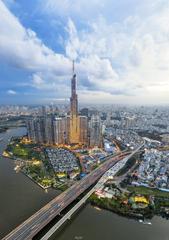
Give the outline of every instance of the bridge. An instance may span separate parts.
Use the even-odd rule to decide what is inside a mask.
[[[102,175],[116,163],[123,158],[128,155],[131,157],[132,156],[136,153],[136,149],[133,153],[129,155],[129,152],[123,152],[119,154],[112,156],[110,156],[106,157],[105,162],[85,177],[72,186],[67,190],[55,198],[34,214],[24,222],[20,225],[17,227],[5,237],[4,236],[3,240],[29,240],[33,238],[41,230],[58,215],[69,205],[79,196],[86,190],[100,179]],[[140,145],[139,150],[141,147]]]
[[[94,192],[99,189],[103,187],[108,178],[109,172],[111,169],[116,168],[113,175],[117,175],[116,174],[120,169],[124,167],[127,161],[134,155],[139,152],[140,152],[140,150],[143,146],[144,144],[140,146],[137,149],[127,156],[120,161],[120,165],[118,168],[116,167],[118,163],[116,162],[113,166],[113,167],[108,170],[99,180],[97,184],[88,192],[86,194],[78,203],[74,206],[54,225],[41,239],[42,240],[47,240],[63,225],[66,221],[70,219],[73,214],[81,207]],[[111,174],[112,176],[112,171]]]

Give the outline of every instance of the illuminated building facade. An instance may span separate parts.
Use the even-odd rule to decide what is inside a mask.
[[[73,63],[73,75],[71,81],[71,89],[70,106],[70,134],[69,138],[70,144],[75,144],[79,143],[79,133],[80,131],[79,126],[80,128],[78,113],[78,102],[76,90],[76,74],[74,72],[74,61]]]
[[[87,144],[88,142],[87,135],[88,137],[88,119],[87,117],[78,115],[78,99],[76,91],[76,75],[74,69],[74,61],[73,63],[73,75],[71,81],[71,88],[70,107],[70,120],[69,143],[72,144]]]

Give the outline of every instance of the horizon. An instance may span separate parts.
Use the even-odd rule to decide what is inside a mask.
[[[86,104],[99,105],[158,106],[165,106],[169,104],[169,67],[168,63],[169,59],[169,45],[168,34],[169,30],[167,23],[169,20],[169,2],[164,0],[148,1],[139,2],[131,0],[115,2],[117,1],[104,0],[101,4],[98,0],[92,0],[89,6],[84,0],[78,1],[74,0],[71,4],[67,1],[62,1],[48,0],[44,2],[30,0],[29,3],[25,0],[20,1],[10,0],[0,0],[0,27],[1,31],[0,40],[0,74],[1,94],[0,99],[1,105],[47,105],[51,103],[58,104],[64,99],[70,98],[70,88],[72,68],[72,60],[75,60],[75,69],[78,84],[77,91],[80,105]]]

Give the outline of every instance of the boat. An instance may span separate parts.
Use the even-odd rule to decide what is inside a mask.
[[[100,208],[96,206],[94,206],[95,209],[99,211],[101,211],[101,208]]]
[[[20,170],[20,166],[18,165],[17,164],[14,168],[14,169],[16,172],[17,174]]]
[[[151,225],[153,224],[149,221],[140,219],[138,221],[143,224]]]
[[[4,139],[0,138],[0,142]]]
[[[143,221],[143,224],[151,225],[153,224],[149,221]]]

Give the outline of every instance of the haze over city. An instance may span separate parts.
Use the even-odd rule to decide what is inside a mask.
[[[66,0],[62,1],[50,0],[43,1],[23,0],[18,1],[12,0],[0,0],[0,82],[1,86],[0,95],[0,100],[2,104],[26,104],[43,104],[56,103],[69,98],[70,92],[71,62],[75,59],[76,67],[79,99],[81,103],[150,104],[168,104],[169,86],[169,42],[168,38],[169,30],[168,24],[169,20],[169,2],[164,0],[145,0],[141,1],[137,0],[103,0],[105,1],[93,0],[87,3],[85,0],[77,1],[70,1]]]

